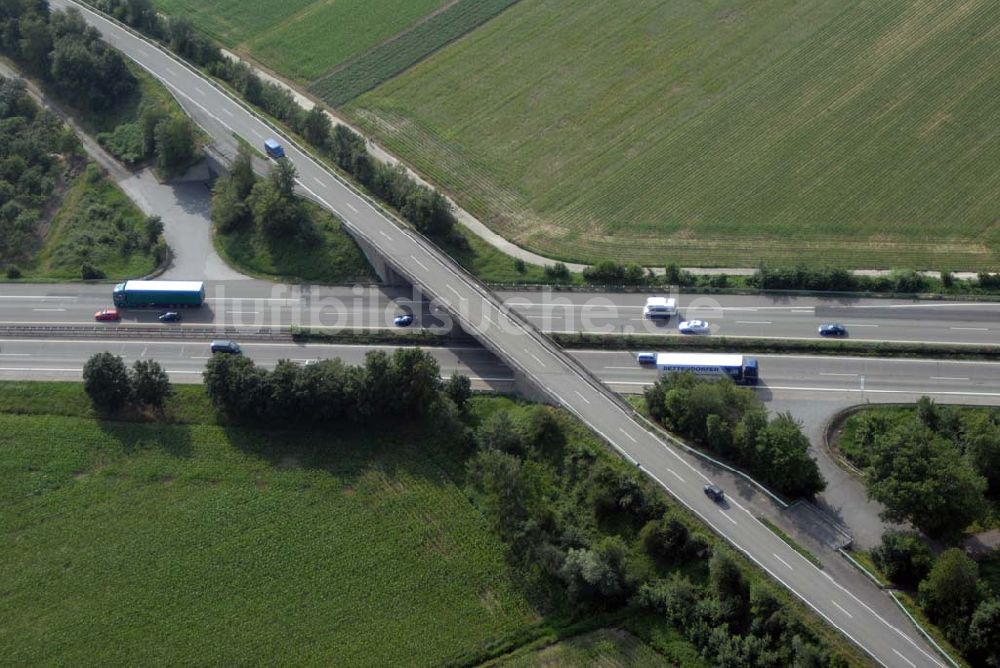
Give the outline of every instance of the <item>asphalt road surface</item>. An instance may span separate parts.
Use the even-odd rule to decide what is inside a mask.
[[[230,139],[234,132],[258,147],[268,135],[282,138],[288,158],[298,169],[300,186],[315,200],[339,216],[351,231],[379,249],[412,284],[421,286],[522,377],[575,415],[654,479],[717,532],[883,665],[943,665],[913,630],[899,630],[904,623],[890,621],[824,571],[819,570],[759,522],[751,510],[734,498],[724,506],[710,501],[701,490],[708,478],[701,461],[651,432],[622,401],[542,335],[505,311],[491,294],[450,260],[411,232],[400,227],[353,190],[207,80],[166,53],[70,0],[55,0],[50,4],[57,9],[71,5],[80,8],[86,20],[100,31],[105,39],[165,83],[210,136]],[[849,583],[852,590],[866,587],[856,579]],[[864,597],[874,594],[870,585]]]
[[[627,293],[572,293],[547,291],[499,292],[503,302],[545,332],[633,333],[678,336],[677,323],[683,318],[708,320],[714,336],[816,340],[819,323],[837,321],[848,326],[848,340],[981,345],[1000,345],[1000,303],[865,299],[853,300],[805,297],[677,295],[681,314],[666,321],[654,321],[641,317],[646,295]],[[258,328],[290,325],[352,329],[384,328],[391,325],[393,316],[406,311],[417,315],[416,328],[449,329],[452,321],[447,311],[432,304],[424,295],[407,289],[370,286],[288,286],[254,280],[206,281],[208,299],[204,308],[184,310],[184,322],[194,325],[217,324]],[[14,324],[89,324],[97,310],[111,306],[111,285],[51,284],[11,285],[0,296],[0,322]],[[156,323],[157,309],[127,310],[123,322],[135,324]],[[171,275],[171,278],[201,280],[199,276]]]

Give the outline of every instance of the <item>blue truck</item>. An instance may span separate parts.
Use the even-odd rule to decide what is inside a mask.
[[[265,140],[264,145],[265,151],[268,156],[274,159],[285,158],[285,153],[280,143],[275,138],[269,138]]]
[[[156,307],[201,306],[205,300],[205,292],[204,281],[167,281],[145,280],[130,280],[116,285],[113,291],[113,302],[115,306],[120,308],[139,307]]]

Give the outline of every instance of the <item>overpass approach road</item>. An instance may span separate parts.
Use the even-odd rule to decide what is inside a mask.
[[[699,459],[664,441],[637,417],[623,401],[535,329],[502,307],[500,301],[439,251],[380,212],[366,197],[360,195],[204,77],[152,44],[70,0],[52,0],[53,8],[76,6],[106,40],[166,84],[210,136],[230,139],[233,132],[257,146],[269,135],[281,138],[299,174],[299,184],[318,202],[339,216],[354,235],[380,252],[402,276],[434,298],[514,372],[520,386],[537,390],[575,415],[659,483],[679,501],[882,665],[938,666],[942,664],[923,641],[879,613],[851,590],[863,586],[852,583],[850,590],[813,565],[760,523],[749,509],[734,498],[728,505],[719,505],[706,498],[701,486],[708,480]]]
[[[680,315],[663,322],[641,317],[646,294],[559,292],[547,291],[498,292],[504,303],[542,331],[553,333],[619,333],[676,336],[680,318],[709,320],[713,336],[816,340],[819,323],[835,321],[847,325],[851,341],[877,341],[959,345],[1000,345],[1000,303],[866,299],[678,294]],[[206,281],[208,299],[204,308],[184,311],[184,322],[194,327],[212,324],[256,328],[294,325],[340,329],[376,329],[391,326],[393,316],[406,311],[417,315],[415,327],[448,329],[451,317],[424,296],[406,288],[370,286],[333,286],[281,285],[256,280]],[[50,284],[10,284],[0,295],[0,324],[28,324],[76,325],[92,323],[95,311],[111,306],[111,285]],[[123,321],[128,324],[156,324],[157,310],[126,310]]]

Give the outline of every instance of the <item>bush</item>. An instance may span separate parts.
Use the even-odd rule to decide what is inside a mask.
[[[16,266],[12,265],[7,268],[6,273],[6,277],[9,279],[18,279],[22,277],[22,271]]]
[[[562,282],[570,280],[570,272],[567,266],[564,263],[558,262],[553,265],[546,265],[544,268],[544,275],[550,280],[556,282]]]
[[[105,351],[95,355],[88,359],[83,368],[83,377],[84,389],[97,410],[109,413],[114,412],[124,407],[131,397],[131,390],[128,372],[122,358]]]
[[[136,360],[133,365],[129,377],[132,398],[137,404],[150,406],[162,410],[166,400],[172,393],[172,388],[166,373],[160,364],[153,360]]]
[[[888,531],[882,535],[881,544],[872,550],[871,555],[876,565],[893,583],[906,588],[915,588],[930,570],[933,559],[929,548],[917,534],[894,531]]]
[[[106,278],[105,272],[99,268],[95,267],[89,263],[86,262],[81,265],[81,278],[84,280],[94,280]]]
[[[683,561],[689,556],[688,545],[689,532],[685,524],[672,515],[665,515],[659,519],[649,521],[643,528],[640,535],[644,546],[649,554],[666,563],[677,563]]]
[[[976,563],[958,548],[950,548],[941,554],[934,563],[927,577],[919,586],[919,599],[922,606],[932,621],[942,627],[948,637],[962,646],[972,616],[978,605],[981,596],[978,567]]]

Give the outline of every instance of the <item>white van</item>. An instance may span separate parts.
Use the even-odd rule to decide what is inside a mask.
[[[643,317],[652,319],[659,318],[668,319],[677,313],[676,299],[672,298],[658,297],[648,297],[643,308]]]

